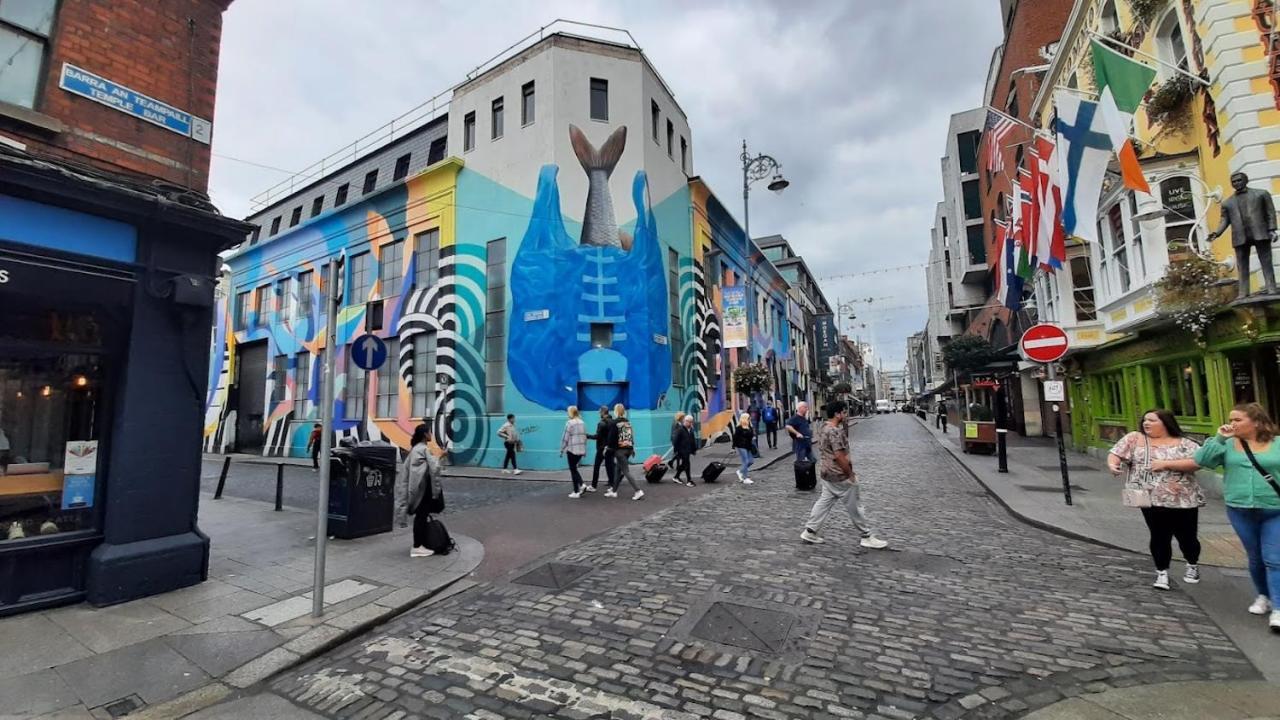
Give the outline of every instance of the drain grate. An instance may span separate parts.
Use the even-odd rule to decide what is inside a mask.
[[[715,602],[694,626],[689,635],[716,643],[759,652],[776,653],[781,652],[796,621],[794,616],[782,612],[726,602]]]
[[[113,719],[124,717],[144,707],[145,703],[138,695],[134,694],[112,702],[101,707],[101,711],[105,712],[108,717]]]
[[[566,588],[592,571],[591,566],[551,562],[538,567],[512,581],[514,583],[541,587],[559,590]]]
[[[1062,489],[1061,485],[1053,486],[1027,485],[1019,485],[1019,487],[1027,491],[1032,492],[1061,493]],[[1072,484],[1070,489],[1075,493],[1088,493],[1088,489],[1078,485]]]

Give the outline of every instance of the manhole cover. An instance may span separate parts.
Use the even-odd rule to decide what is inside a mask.
[[[534,569],[512,581],[513,583],[537,586],[553,589],[564,589],[593,570],[590,566],[559,563],[548,563]]]
[[[782,612],[725,602],[714,602],[689,633],[695,637],[717,643],[760,652],[776,653],[781,651],[796,621],[794,616]]]
[[[1019,485],[1019,487],[1027,491],[1032,492],[1061,493],[1062,489],[1061,485],[1053,486],[1029,485]],[[1072,491],[1082,493],[1090,491],[1086,488],[1073,484],[1070,486]]]
[[[1067,467],[1068,471],[1077,472],[1083,472],[1096,471],[1097,468],[1088,466],[1074,465],[1068,465]],[[1060,465],[1054,464],[1056,465],[1046,465],[1036,466],[1041,470],[1053,472],[1057,472],[1060,471]]]

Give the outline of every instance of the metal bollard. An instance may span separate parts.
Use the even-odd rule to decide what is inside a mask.
[[[283,476],[284,470],[284,463],[278,463],[277,466],[276,485],[275,504],[275,511],[282,511]]]
[[[214,496],[214,499],[221,499],[232,458],[229,455],[224,457],[224,462]]]

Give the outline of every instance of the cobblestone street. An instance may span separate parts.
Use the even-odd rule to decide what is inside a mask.
[[[552,569],[536,565],[413,612],[275,679],[267,689],[321,715],[336,718],[718,718],[1012,718],[1068,697],[1155,682],[1257,678],[1255,670],[1185,593],[1150,589],[1147,558],[1056,536],[1022,524],[1007,516],[910,416],[894,415],[867,419],[853,431],[853,451],[867,512],[891,550],[861,550],[846,516],[833,513],[822,545],[803,545],[797,538],[814,495],[794,491],[789,461],[758,474],[755,486],[730,485],[554,553]]]

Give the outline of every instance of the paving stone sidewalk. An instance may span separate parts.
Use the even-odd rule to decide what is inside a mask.
[[[562,718],[871,719],[1016,717],[1070,697],[1164,681],[1257,680],[1258,671],[1184,592],[1153,593],[1144,581],[1147,563],[1130,553],[1054,535],[1012,519],[908,416],[888,416],[864,421],[852,435],[867,513],[893,546],[889,551],[861,550],[846,517],[833,516],[822,545],[802,545],[796,536],[815,496],[794,491],[789,465],[781,464],[761,474],[756,485],[727,487],[554,553],[551,567],[522,568],[509,576],[405,614],[370,635],[342,646],[276,678],[236,706],[235,713],[267,708],[278,717],[381,718]],[[226,705],[198,717],[232,717]]]
[[[72,720],[113,717],[174,702],[188,711],[216,701],[398,613],[461,580],[483,560],[483,548],[471,538],[455,536],[460,551],[441,557],[409,559],[407,529],[350,541],[330,540],[328,551],[324,616],[311,618],[315,515],[287,508],[282,513],[259,501],[201,498],[199,526],[212,539],[208,579],[199,585],[102,609],[84,604],[0,619],[0,720],[45,717]]]

